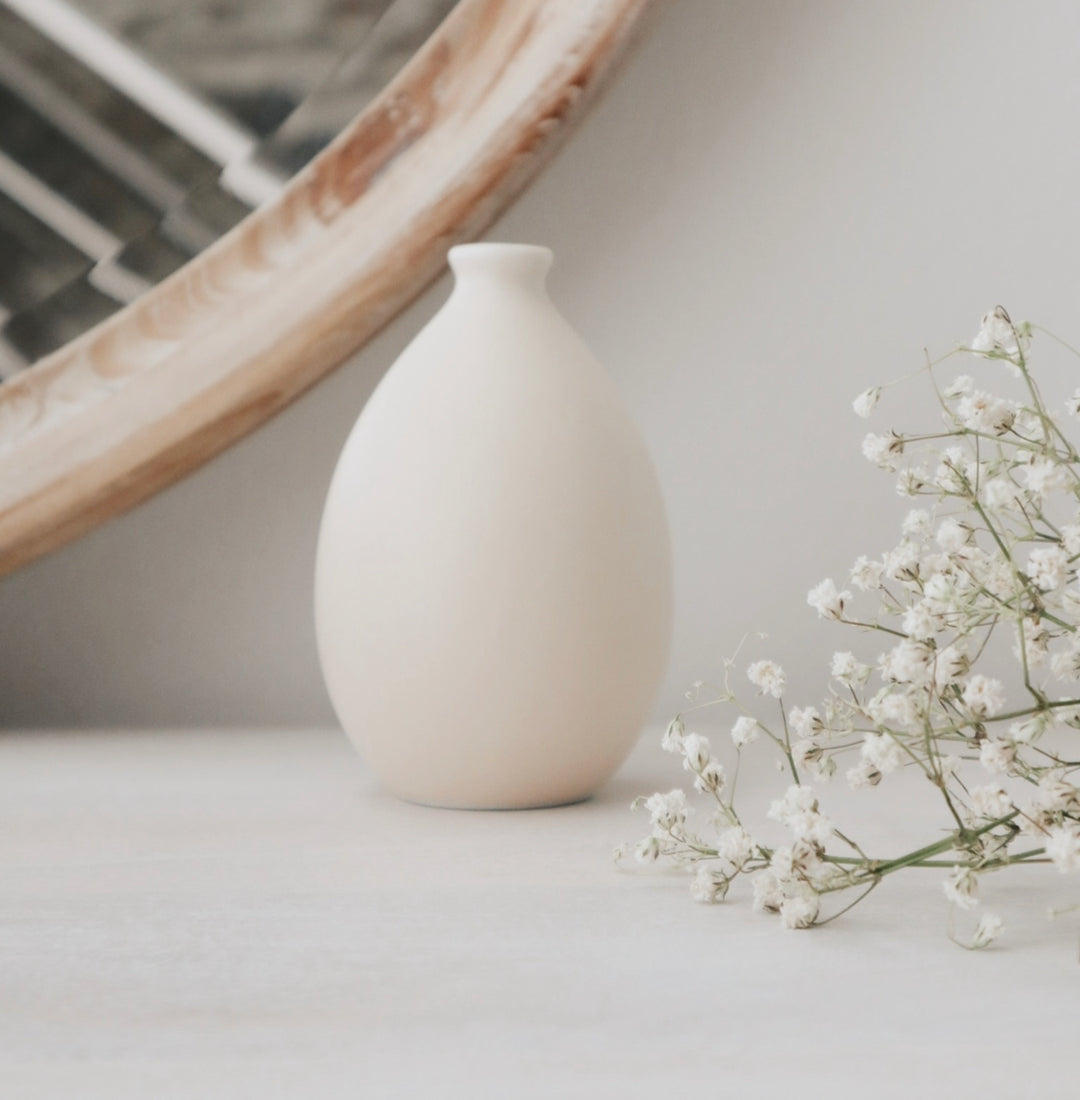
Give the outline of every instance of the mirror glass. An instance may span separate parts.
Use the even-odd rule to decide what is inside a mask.
[[[0,0],[0,379],[9,378],[95,325],[182,266],[258,206],[267,202],[381,90],[446,16],[456,0],[182,0]]]

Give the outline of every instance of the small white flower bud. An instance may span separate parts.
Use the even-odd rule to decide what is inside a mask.
[[[793,929],[804,929],[813,925],[818,916],[820,903],[816,894],[806,891],[784,898],[780,905],[780,916],[786,928]]]
[[[1080,828],[1074,823],[1070,822],[1062,826],[1052,825],[1048,827],[1045,848],[1046,854],[1061,873],[1068,873],[1080,870]]]
[[[676,716],[668,725],[663,736],[661,743],[663,749],[668,752],[681,752],[684,738],[684,725],[680,717]]]
[[[644,805],[649,812],[653,825],[662,829],[666,830],[682,824],[686,818],[688,810],[685,793],[680,789],[673,789],[665,794],[658,792],[650,796],[645,800]]]
[[[758,688],[764,694],[768,694],[775,698],[781,698],[786,681],[782,668],[773,661],[763,660],[750,665],[747,671],[747,676],[751,683]]]
[[[660,841],[654,836],[650,836],[643,839],[637,844],[634,854],[637,861],[641,863],[655,862],[659,858],[660,852]]]
[[[744,715],[737,719],[731,729],[730,733],[732,740],[736,747],[741,748],[757,739],[761,728],[756,720]]]
[[[695,789],[704,792],[716,794],[722,790],[726,783],[726,775],[723,766],[718,762],[710,759],[701,769],[694,783]]]
[[[973,675],[963,690],[963,701],[974,717],[982,719],[992,717],[1001,711],[1005,705],[1004,689],[1000,681],[981,675]]]
[[[984,948],[997,939],[1004,930],[1005,926],[1001,918],[993,914],[985,913],[981,917],[974,933],[971,946],[976,949]]]
[[[754,895],[753,908],[760,911],[779,913],[784,897],[779,877],[772,869],[766,869],[753,876],[753,887]]]
[[[1016,754],[1016,746],[1010,742],[994,738],[988,738],[980,744],[980,762],[985,769],[992,774],[997,775],[1005,774],[1010,770]]]
[[[717,843],[717,849],[719,856],[726,860],[737,870],[741,869],[750,858],[753,851],[753,841],[749,834],[741,827],[736,826],[726,829],[719,837]]]
[[[860,556],[853,565],[850,574],[852,583],[862,591],[869,591],[880,588],[884,566],[882,562],[872,560],[864,556]]]
[[[961,909],[970,909],[978,904],[978,877],[971,868],[957,865],[953,870],[949,878],[944,881],[943,886],[946,897]]]
[[[807,603],[817,611],[820,617],[829,619],[838,620],[842,618],[845,601],[850,600],[852,594],[847,591],[839,591],[832,579],[825,579],[809,591],[807,595]]]
[[[700,865],[691,881],[690,888],[691,895],[695,901],[706,904],[715,903],[722,900],[726,896],[729,885],[729,880],[723,873],[711,870],[704,865]]]
[[[879,401],[881,393],[880,387],[873,387],[862,392],[853,400],[852,405],[856,415],[864,419],[869,417]]]
[[[847,770],[845,776],[849,785],[852,790],[866,789],[877,786],[882,781],[882,773],[868,760],[864,758],[858,764]]]
[[[683,741],[684,767],[695,772],[700,772],[710,760],[710,746],[707,738],[696,733],[691,733],[686,735]]]

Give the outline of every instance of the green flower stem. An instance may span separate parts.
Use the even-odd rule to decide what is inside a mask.
[[[786,714],[782,698],[779,703],[784,733],[783,748],[793,777],[796,784],[801,786],[801,782],[798,771],[796,767],[791,747],[789,729]]]
[[[907,639],[908,635],[902,631],[887,627],[877,623],[873,623],[856,620],[844,617],[840,617],[837,621],[846,624],[886,633],[903,639]]]
[[[988,532],[998,546],[1003,556],[1013,567],[1014,575],[1019,574],[1010,552],[1006,547],[983,507],[973,493],[969,502],[982,519]]]
[[[1046,441],[1056,436],[1066,448],[1066,459],[1062,464],[1066,465],[1074,481],[1080,482],[1080,478],[1074,464],[1077,460],[1076,452],[1070,441],[1062,432],[1052,417],[1047,413],[1036,383],[1028,371],[1025,356],[1020,348],[1019,337],[1017,336],[1017,364],[1024,379],[1041,423]],[[1061,459],[1054,451],[1055,457]],[[1049,446],[1043,449],[1050,450]]]
[[[1044,700],[1038,706],[1009,712],[991,717],[983,720],[987,723],[995,723],[1027,717],[1058,708],[1080,706],[1080,698],[1060,700]]]
[[[858,854],[861,859],[857,860],[851,857],[837,857],[833,862],[845,862],[849,860],[854,863],[865,862],[872,862],[860,846],[853,840],[848,837],[838,829],[834,828],[833,832],[838,838]]]
[[[980,872],[1001,869],[1008,866],[1022,863],[1027,864],[1042,864],[1051,862],[1044,854],[1045,848],[1038,848],[1013,856],[987,862],[974,869]],[[957,866],[959,861],[928,858],[904,865],[908,867],[936,869],[951,869]],[[823,861],[839,865],[857,867],[865,861],[854,857],[836,856],[824,856]]]
[[[1007,815],[975,830],[962,830],[958,833],[951,834],[942,840],[916,850],[901,857],[881,863],[871,863],[867,869],[870,874],[884,876],[902,868],[918,864],[928,858],[957,848],[958,841],[961,844],[975,839],[1012,820],[1018,815],[1019,811],[1015,810]]]

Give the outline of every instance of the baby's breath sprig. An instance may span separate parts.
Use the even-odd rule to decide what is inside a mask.
[[[702,902],[720,902],[740,876],[751,879],[755,909],[778,914],[790,929],[820,925],[848,910],[894,873],[911,868],[941,868],[950,909],[949,935],[967,948],[984,948],[1002,933],[1002,921],[986,912],[966,941],[954,935],[954,915],[977,907],[982,876],[1022,864],[1051,863],[1064,873],[1080,871],[1080,589],[1080,455],[1058,418],[1052,415],[1029,368],[1033,326],[1015,323],[1001,306],[986,315],[972,343],[925,367],[941,410],[941,428],[921,434],[869,434],[861,447],[868,460],[897,477],[898,492],[919,502],[904,518],[900,543],[877,558],[859,557],[850,570],[850,583],[868,609],[856,614],[853,592],[826,578],[806,597],[819,616],[880,637],[887,648],[869,662],[843,650],[832,655],[828,691],[820,706],[787,708],[784,671],[773,661],[758,660],[745,669],[749,681],[775,712],[770,721],[743,708],[731,683],[735,660],[725,661],[723,687],[695,686],[691,704],[668,725],[661,742],[693,776],[693,791],[712,807],[702,834],[689,828],[690,800],[681,788],[637,800],[650,814],[651,831],[634,849],[639,862],[669,862],[692,872],[691,895]],[[940,794],[945,827],[931,843],[890,859],[868,854],[824,814],[817,789],[840,770],[853,790],[875,788],[901,769],[919,772]],[[760,749],[775,752],[787,789],[769,805],[767,815],[786,829],[787,843],[768,846],[747,830],[735,803],[741,754]],[[942,387],[936,375],[957,354],[999,362],[1020,380],[1021,399],[998,397],[964,374]],[[686,729],[686,720],[718,705],[740,710],[730,729],[736,761],[731,778],[706,737]],[[1014,684],[981,671],[998,653],[1003,637],[1012,642]],[[853,402],[857,415],[871,416],[885,387],[872,387]],[[1068,416],[1080,416],[1079,389],[1065,404]]]

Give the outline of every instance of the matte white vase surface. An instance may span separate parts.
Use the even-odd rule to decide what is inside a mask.
[[[316,625],[321,665],[334,707],[346,732],[386,786],[408,800],[451,807],[518,808],[568,803],[591,795],[622,763],[646,722],[667,662],[672,624],[672,570],[668,528],[660,489],[647,449],[609,376],[554,307],[544,287],[552,253],[539,246],[488,243],[454,247],[448,256],[457,281],[448,302],[400,356],[369,400],[347,442],[332,480],[320,531],[316,567]]]

